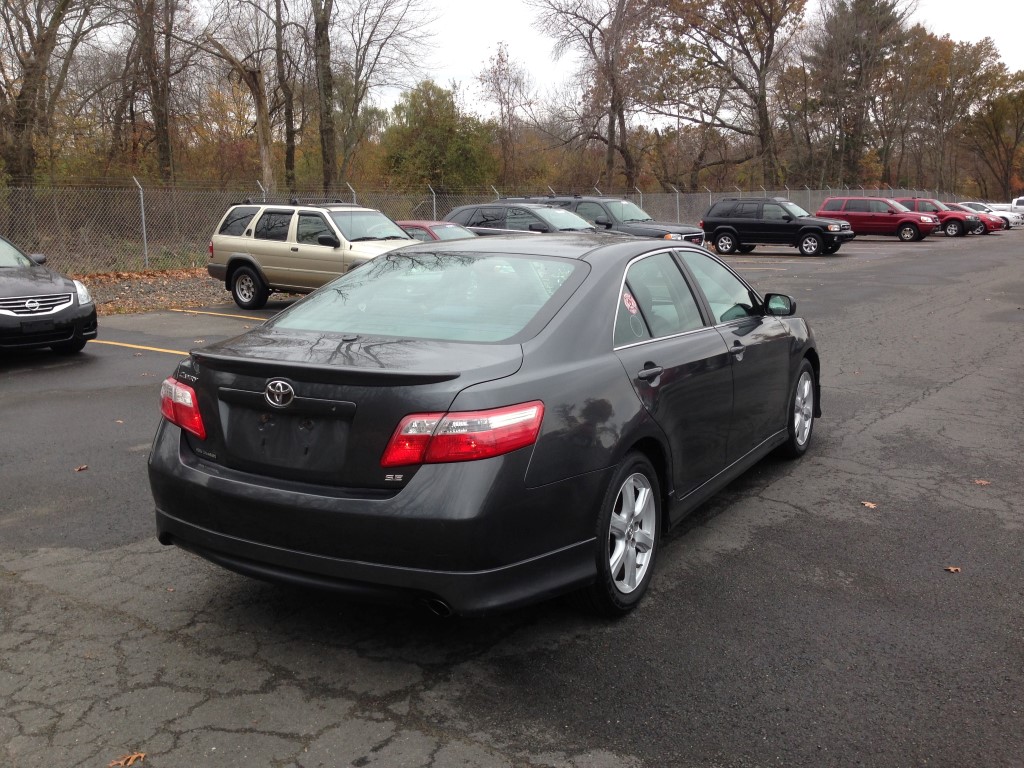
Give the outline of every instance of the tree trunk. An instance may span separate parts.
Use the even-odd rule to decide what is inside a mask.
[[[311,4],[314,21],[314,53],[318,92],[318,101],[320,117],[320,138],[323,172],[323,194],[328,195],[335,185],[337,176],[336,143],[336,135],[334,115],[334,94],[333,75],[331,65],[331,48],[329,25],[333,9],[333,0],[314,0]]]

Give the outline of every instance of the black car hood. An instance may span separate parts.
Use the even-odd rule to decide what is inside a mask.
[[[61,293],[74,293],[76,289],[74,283],[69,279],[42,266],[34,266],[21,268],[0,267],[0,297],[6,298]]]
[[[621,222],[620,227],[620,231],[639,234],[647,234],[651,232],[659,232],[686,235],[690,235],[702,233],[702,230],[694,226],[686,225],[673,222],[650,220],[637,222]]]
[[[830,225],[839,225],[841,226],[848,223],[842,220],[816,216],[808,216],[795,219],[795,221],[801,224],[826,228]]]

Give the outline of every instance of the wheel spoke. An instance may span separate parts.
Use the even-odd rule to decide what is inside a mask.
[[[646,553],[652,550],[654,545],[654,538],[652,534],[644,530],[640,529],[636,531],[635,538],[636,548],[642,553]]]
[[[638,582],[637,561],[637,555],[635,547],[627,544],[624,551],[625,559],[625,564],[624,583],[627,589],[631,592],[636,587]]]
[[[628,525],[627,516],[613,513],[611,517],[611,535],[617,540],[624,539]]]
[[[629,547],[618,543],[617,544],[611,556],[609,565],[611,575],[613,580],[618,580],[618,575],[623,566],[626,553]]]

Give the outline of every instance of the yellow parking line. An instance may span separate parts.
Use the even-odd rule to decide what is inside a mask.
[[[261,323],[265,321],[262,318],[250,316],[244,316],[235,314],[204,311],[185,309],[170,309],[170,311],[175,312],[202,315],[208,315],[222,317],[228,317],[260,322]]]
[[[166,349],[118,342],[94,339],[88,343],[116,346],[142,350],[158,352],[172,354],[182,356],[187,356],[188,352],[177,350]]]

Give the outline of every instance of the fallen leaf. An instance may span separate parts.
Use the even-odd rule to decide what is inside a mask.
[[[949,566],[944,568],[945,571],[952,573],[959,573],[961,572],[961,568],[957,566]]]
[[[175,588],[173,587],[168,587],[167,590],[167,592],[175,592]]]
[[[127,768],[134,765],[135,763],[144,761],[146,754],[139,752],[135,752],[123,756],[112,761],[108,764],[108,768]]]
[[[987,480],[981,479],[976,479],[972,482],[977,485],[982,486],[986,486],[991,484],[991,482]]]
[[[81,472],[87,470],[88,470],[88,465],[81,465],[77,467],[76,467],[74,471],[77,472]]]
[[[865,507],[871,509],[875,509],[877,508],[877,504],[873,502],[867,501],[861,501],[863,502],[859,502]]]
[[[120,424],[124,424],[124,421],[119,419],[118,419],[114,421],[116,422],[114,423]]]
[[[198,344],[205,343],[205,340],[203,339],[196,339],[192,342]]]
[[[135,357],[141,357],[143,356],[141,352],[137,352],[132,355]]]

